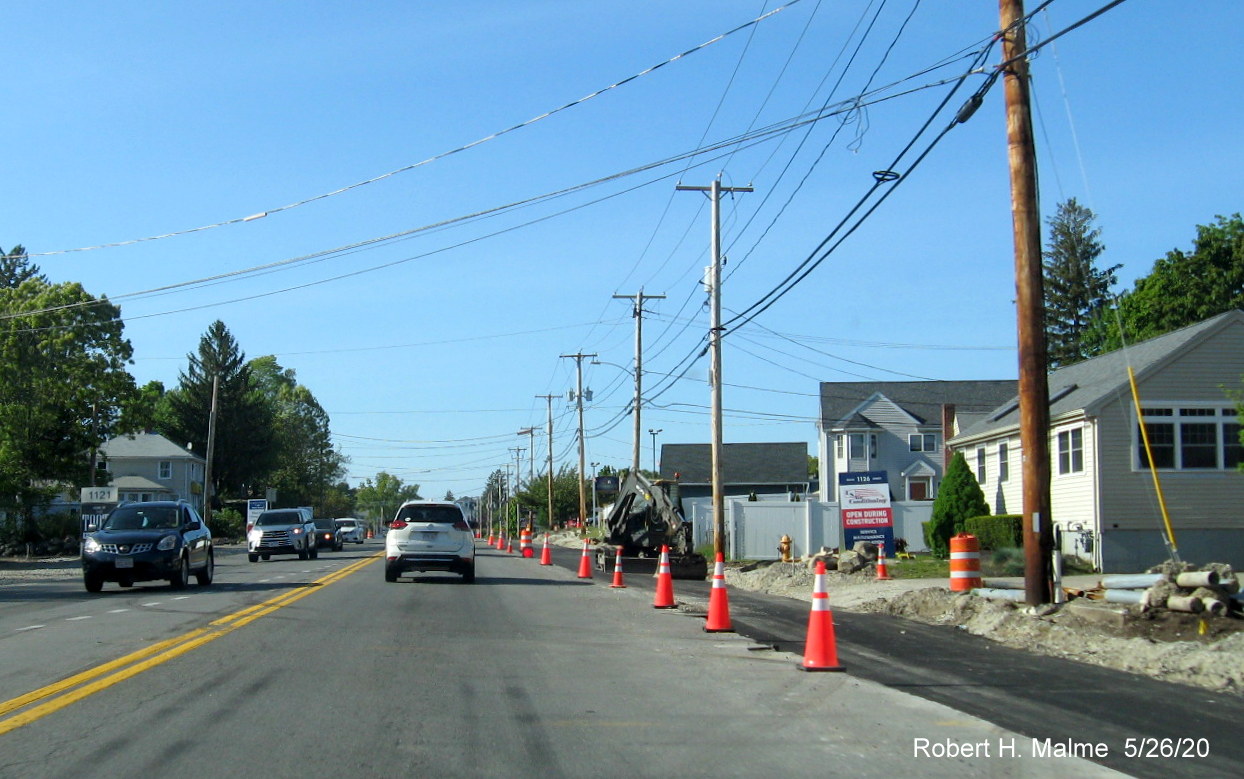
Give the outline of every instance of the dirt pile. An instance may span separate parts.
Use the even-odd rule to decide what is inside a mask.
[[[889,614],[930,624],[951,625],[1009,646],[1210,689],[1244,693],[1244,620],[1234,616],[1206,618],[1201,615],[1120,606],[1077,599],[1068,604],[1035,610],[1013,602],[987,599],[965,593],[953,593],[939,580],[897,579],[877,582],[871,569],[852,574],[826,573],[826,582],[832,609]],[[814,575],[801,563],[773,563],[734,569],[727,573],[728,586],[810,600]]]

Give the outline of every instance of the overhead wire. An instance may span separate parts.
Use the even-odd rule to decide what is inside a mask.
[[[790,0],[783,5],[717,36],[630,76],[559,107],[547,111],[520,123],[428,158],[325,193],[301,199],[283,206],[274,207],[242,217],[233,218],[215,223],[152,236],[89,246],[30,254],[29,256],[47,256],[112,248],[170,238],[253,221],[339,195],[401,174],[468,150],[537,123],[653,73],[664,67],[705,49],[743,30],[748,29],[800,2],[800,0]]]

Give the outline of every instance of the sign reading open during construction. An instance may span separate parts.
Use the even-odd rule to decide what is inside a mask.
[[[839,486],[839,503],[846,549],[851,549],[858,541],[867,541],[884,548],[887,555],[893,554],[893,510],[891,506],[887,471],[882,471],[840,473],[838,478]]]

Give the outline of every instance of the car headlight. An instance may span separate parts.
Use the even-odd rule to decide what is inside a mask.
[[[303,532],[303,528],[299,527],[296,527],[292,529],[292,533],[295,535],[299,535]]]
[[[101,544],[92,536],[88,536],[83,546],[83,552],[92,554],[97,553],[101,550]]]
[[[178,541],[178,537],[175,535],[167,535],[161,539],[156,547],[158,551],[168,551],[176,548]]]

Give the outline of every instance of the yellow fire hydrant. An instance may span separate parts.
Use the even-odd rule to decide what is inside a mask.
[[[792,553],[792,540],[789,536],[784,534],[779,542],[778,550],[781,555],[781,561],[786,563],[793,562]]]

